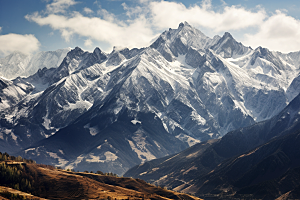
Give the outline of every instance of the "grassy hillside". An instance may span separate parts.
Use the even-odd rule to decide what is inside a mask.
[[[83,172],[75,172],[54,168],[53,166],[37,164],[31,160],[22,159],[21,157],[15,157],[0,153],[0,185],[12,188],[16,190],[28,193],[38,197],[49,199],[150,199],[178,199],[187,200],[200,199],[186,194],[170,191],[163,188],[154,186],[149,184],[144,181],[137,179],[120,177]]]

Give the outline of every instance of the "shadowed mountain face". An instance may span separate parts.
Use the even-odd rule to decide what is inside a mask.
[[[273,140],[250,151],[225,161],[212,172],[205,176],[195,181],[195,186],[199,188],[196,194],[198,196],[209,193],[214,194],[220,194],[233,193],[237,191],[236,197],[250,196],[252,195],[257,198],[274,199],[281,195],[299,187],[299,181],[300,151],[299,147],[300,137],[300,132],[298,131],[284,137],[280,137]]]
[[[121,174],[133,166],[147,161],[176,153],[197,143],[219,138],[231,131],[254,124],[259,121],[269,119],[279,113],[298,93],[296,84],[299,71],[299,61],[297,52],[289,54],[273,52],[260,47],[254,50],[238,42],[228,33],[211,39],[185,22],[180,24],[178,28],[166,31],[149,47],[139,49],[115,48],[109,55],[97,48],[92,52],[86,52],[77,47],[69,52],[58,67],[49,69],[45,68],[26,78],[19,78],[9,81],[3,79],[0,90],[0,110],[1,114],[0,125],[0,150],[21,154],[26,157],[42,162],[68,168],[94,170],[99,168]],[[241,151],[253,147],[252,140],[243,135],[244,140],[249,140],[249,147],[240,147]],[[228,155],[219,155],[223,158],[232,155],[227,151]]]
[[[201,197],[214,196],[220,198],[225,195],[229,198],[235,195],[236,198],[261,198],[274,199],[285,193],[295,191],[299,184],[292,184],[284,186],[286,182],[292,182],[299,179],[297,175],[300,164],[299,150],[300,110],[300,95],[298,95],[282,112],[270,119],[250,126],[233,131],[227,134],[221,139],[198,144],[186,150],[175,155],[150,161],[135,167],[126,172],[124,176],[130,176],[138,178],[179,191],[189,192]],[[295,178],[290,175],[295,173]]]

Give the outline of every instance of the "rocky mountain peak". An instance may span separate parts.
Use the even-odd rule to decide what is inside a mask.
[[[225,32],[223,36],[219,39],[217,43],[216,43],[210,48],[212,49],[218,54],[225,58],[236,57],[238,57],[247,53],[251,51],[252,49],[248,47],[246,47],[241,43],[236,41],[233,37],[229,32]]]
[[[192,28],[192,27],[188,22],[184,21],[185,22],[181,22],[178,27],[178,29],[181,29],[185,27],[186,28]]]
[[[69,52],[68,52],[67,56],[71,56],[72,58],[72,55],[79,55],[85,52],[79,47],[76,47],[73,49]]]
[[[227,38],[234,39],[232,35],[228,32],[225,32],[223,36],[223,38]]]
[[[176,56],[177,57],[181,54],[186,54],[188,50],[189,47],[193,47],[197,49],[205,49],[211,46],[212,39],[208,37],[199,30],[193,27],[189,24],[187,22],[183,22],[179,24],[178,29],[170,29],[167,31],[163,32],[160,36],[151,46],[151,47],[156,49],[164,56],[166,60],[170,61],[174,61]]]
[[[0,77],[0,90],[1,90],[7,87],[8,85],[8,81],[5,80]]]
[[[265,56],[271,53],[269,50],[269,49],[261,47],[262,46],[260,46],[256,48],[255,51],[256,52],[260,54],[261,56]]]
[[[107,57],[106,53],[102,51],[101,50],[99,47],[96,47],[93,52],[94,55],[100,60],[105,60]]]

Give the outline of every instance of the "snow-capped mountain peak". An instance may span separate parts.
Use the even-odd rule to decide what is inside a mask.
[[[235,58],[243,56],[247,54],[251,53],[252,49],[250,47],[246,47],[241,43],[236,41],[230,33],[226,32],[225,32],[222,38],[219,39],[217,43],[216,43],[210,48],[212,49],[218,54],[222,56],[224,58]]]
[[[106,58],[107,60],[107,54],[101,50],[99,49],[101,48],[96,47],[93,52],[94,55],[96,55],[97,59],[101,61],[105,60]]]
[[[84,51],[78,47],[68,52],[58,67],[49,69],[45,68],[26,78],[18,78],[9,82],[2,81],[0,108],[4,116],[0,121],[0,149],[11,144],[16,150],[34,145],[23,154],[38,160],[45,159],[61,166],[68,166],[79,169],[91,170],[101,167],[106,170],[112,170],[120,174],[130,167],[150,159],[172,154],[198,142],[220,137],[230,131],[253,124],[257,121],[268,119],[280,112],[298,91],[299,73],[299,53],[283,54],[260,48],[253,50],[236,41],[229,32],[221,36],[216,36],[212,39],[184,21],[177,29],[170,29],[162,33],[150,47],[129,49],[115,47],[111,53],[106,53],[97,47],[92,53]]]
[[[192,47],[196,49],[205,49],[212,45],[210,44],[215,41],[210,38],[206,36],[200,31],[196,29],[191,26],[186,22],[182,23],[180,23],[178,29],[169,29],[169,30],[162,33],[159,37],[151,46],[153,48],[157,49],[165,58],[167,60],[171,62],[175,60],[175,57],[178,57],[178,55],[183,55],[187,53],[189,47]]]

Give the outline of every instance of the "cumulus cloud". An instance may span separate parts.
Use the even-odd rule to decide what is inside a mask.
[[[0,54],[1,56],[5,56],[15,51],[18,51],[25,54],[30,54],[38,50],[40,45],[40,43],[37,38],[33,35],[29,34],[30,35],[24,35],[9,33],[11,34],[1,35],[0,36]]]
[[[93,12],[90,8],[84,7],[83,11],[87,14],[89,14],[93,13]]]
[[[93,43],[91,39],[87,39],[86,41],[85,39],[84,45],[87,47],[92,47]]]
[[[53,2],[52,3],[47,5],[46,10],[47,13],[63,13],[67,12],[65,10],[71,6],[76,4],[78,3],[73,0],[53,0]]]
[[[224,0],[221,0],[221,4],[216,11],[210,0],[203,0],[201,4],[197,4],[187,7],[183,4],[178,2],[171,2],[163,0],[158,1],[148,0],[140,0],[133,6],[129,6],[125,3],[122,3],[125,17],[121,19],[110,12],[102,8],[98,1],[95,2],[99,8],[96,14],[89,8],[83,8],[83,14],[90,14],[87,16],[75,11],[71,12],[66,12],[67,8],[77,3],[75,0],[55,0],[46,6],[46,12],[38,12],[24,16],[27,20],[32,21],[42,26],[49,26],[54,30],[59,30],[62,37],[69,42],[74,34],[90,38],[84,42],[88,47],[94,41],[103,42],[110,45],[110,49],[114,46],[141,47],[148,46],[153,39],[164,30],[170,28],[176,28],[180,22],[186,21],[200,30],[204,28],[214,34],[221,34],[226,31],[240,31],[249,28],[258,32],[252,35],[244,33],[244,43],[254,47],[259,44],[274,50],[286,51],[288,49],[293,50],[299,47],[299,21],[278,11],[275,15],[268,16],[263,8],[258,6],[251,10],[241,6],[228,6]]]
[[[244,43],[251,46],[255,48],[259,46],[267,47],[273,50],[284,52],[299,51],[300,49],[300,21],[292,17],[288,16],[280,11],[277,11],[274,15],[270,17],[260,25],[259,31],[255,34],[251,35],[252,34],[245,34],[246,38]]]
[[[149,41],[153,38],[153,33],[146,19],[142,17],[123,25],[120,23],[115,23],[116,19],[112,19],[106,20],[101,18],[95,17],[86,17],[79,13],[75,13],[71,16],[67,16],[52,14],[48,15],[44,17],[38,14],[37,12],[32,15],[27,15],[26,18],[27,19],[35,22],[42,26],[45,25],[49,25],[52,29],[60,31],[63,38],[67,41],[69,41],[71,36],[76,33],[76,34],[90,38],[97,41],[106,42],[113,46],[117,44],[118,45],[126,46],[130,48],[133,47],[141,47],[149,45]]]
[[[223,31],[236,30],[250,27],[260,25],[266,17],[266,12],[262,9],[255,11],[249,11],[242,7],[232,6],[224,6],[223,12],[216,12],[212,10],[212,6],[211,1],[206,0],[202,2],[201,6],[195,5],[187,8],[186,6],[181,3],[163,1],[157,2],[151,2],[149,6],[153,20],[153,24],[159,28],[172,27],[178,25],[178,22],[186,21],[196,26],[200,26],[212,29],[217,32]]]

